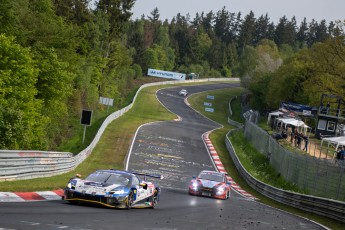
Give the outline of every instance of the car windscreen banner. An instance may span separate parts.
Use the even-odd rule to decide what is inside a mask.
[[[185,80],[186,76],[186,74],[174,72],[165,71],[153,69],[148,68],[148,73],[147,75],[149,76],[165,78],[173,79],[178,80]]]

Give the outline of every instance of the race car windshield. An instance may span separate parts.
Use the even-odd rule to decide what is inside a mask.
[[[209,173],[202,173],[199,175],[199,179],[209,180],[219,182],[223,182],[223,176],[215,174]]]
[[[129,179],[126,175],[114,174],[98,172],[90,175],[86,178],[86,180],[96,182],[111,184],[116,184],[125,186],[128,185],[130,180]]]

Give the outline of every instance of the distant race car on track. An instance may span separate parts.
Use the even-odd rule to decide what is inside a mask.
[[[73,203],[95,203],[114,208],[124,208],[128,209],[136,207],[144,208],[146,207],[155,208],[159,200],[160,188],[156,187],[154,183],[146,181],[146,177],[163,178],[159,175],[154,175],[132,172],[116,170],[97,170],[84,179],[81,179],[79,174],[74,178],[70,179],[64,191],[64,195],[63,199]],[[141,179],[142,176],[145,179]]]
[[[203,170],[205,171],[201,171],[197,177],[194,176],[190,183],[189,188],[189,194],[216,198],[221,199],[229,199],[230,195],[230,183],[227,179],[226,174],[217,172],[215,171],[211,171]]]
[[[188,93],[186,89],[182,89],[179,93],[180,96],[187,96]]]

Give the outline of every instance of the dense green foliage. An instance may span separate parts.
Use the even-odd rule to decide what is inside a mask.
[[[197,13],[194,18],[178,14],[170,21],[161,21],[158,8],[153,9],[150,15],[131,21],[131,10],[136,0],[106,0],[92,1],[95,5],[90,8],[91,0],[1,0],[0,5],[0,135],[0,149],[56,149],[68,139],[75,134],[76,121],[80,120],[81,109],[86,109],[95,111],[104,109],[99,103],[99,96],[115,99],[115,108],[119,108],[128,103],[128,94],[135,80],[146,74],[147,68],[151,68],[188,73],[197,73],[200,78],[209,77],[241,77],[243,84],[252,94],[251,100],[253,107],[262,109],[275,108],[278,102],[283,100],[314,104],[318,101],[321,93],[329,93],[344,96],[344,31],[342,22],[312,21],[308,23],[305,18],[298,27],[295,18],[289,19],[282,17],[276,25],[271,21],[268,15],[255,16],[253,11],[243,17],[240,12],[232,13],[223,8],[217,12]]]

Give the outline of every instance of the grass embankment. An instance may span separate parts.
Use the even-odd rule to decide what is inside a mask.
[[[106,169],[110,168],[119,169],[124,169],[124,160],[130,146],[134,134],[139,126],[148,122],[174,119],[176,116],[167,111],[156,99],[155,92],[160,88],[164,88],[164,86],[144,88],[139,94],[133,107],[125,114],[111,123],[106,129],[99,142],[89,157],[74,170],[68,173],[63,174],[47,178],[41,178],[25,180],[0,182],[0,192],[27,191],[40,191],[64,188],[68,179],[78,173],[86,175],[98,169]]]
[[[205,112],[202,103],[210,92],[206,93],[202,93],[189,97],[190,104],[204,115],[223,125],[224,127],[213,132],[210,137],[224,166],[227,171],[240,187],[253,195],[259,199],[259,201],[270,206],[296,214],[315,221],[324,225],[332,229],[344,229],[344,223],[327,218],[282,204],[272,200],[264,196],[253,189],[247,184],[239,174],[227,150],[224,140],[228,131],[234,127],[227,124],[228,108],[228,103],[231,97],[235,96],[239,92],[232,89],[212,91],[212,93],[215,97],[213,104],[215,109],[214,113]],[[286,182],[268,163],[268,159],[264,155],[260,153],[247,142],[242,133],[238,133],[230,138],[230,139],[241,162],[247,170],[255,177],[260,180],[273,186],[292,191],[301,192],[298,188],[290,183]],[[237,122],[244,123],[243,117],[241,115],[241,107],[239,99],[235,99],[232,104],[232,108],[233,114],[231,118]]]

